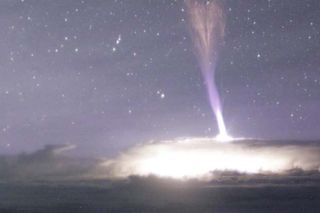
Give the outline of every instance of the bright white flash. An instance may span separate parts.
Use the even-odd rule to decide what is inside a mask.
[[[155,143],[150,143],[137,146],[120,155],[114,159],[104,162],[103,165],[108,172],[110,177],[126,177],[132,175],[142,175],[140,176],[155,175],[161,177],[184,178],[197,178],[201,179],[211,177],[213,171],[233,171],[250,174],[265,173],[281,173],[291,169],[298,168],[306,170],[319,169],[320,163],[320,152],[319,147],[292,145],[267,145],[263,143],[259,145],[243,139],[239,140],[235,139],[228,143],[219,143],[216,139],[204,138],[190,138],[186,139],[180,139]],[[219,140],[226,140],[225,136],[219,136]]]

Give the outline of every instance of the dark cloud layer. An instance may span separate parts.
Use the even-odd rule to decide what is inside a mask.
[[[96,161],[89,159],[75,158],[69,157],[62,152],[75,148],[71,145],[49,145],[44,148],[35,152],[31,153],[23,153],[18,155],[4,156],[0,156],[0,180],[5,181],[14,181],[31,182],[39,180],[40,181],[52,181],[73,179],[78,179],[89,172],[91,168],[94,168]]]
[[[250,212],[318,212],[320,209],[320,190],[319,185],[310,185],[307,180],[304,184],[299,183],[289,184],[267,185],[229,185],[225,186],[218,184],[212,184],[195,182],[183,183],[176,181],[165,179],[158,179],[153,177],[145,178],[132,177],[126,181],[110,182],[105,181],[95,182],[82,182],[75,185],[74,183],[54,184],[43,184],[23,185],[12,184],[8,185],[0,184],[0,211],[3,212],[77,212],[224,212],[228,213],[235,212],[245,213]]]

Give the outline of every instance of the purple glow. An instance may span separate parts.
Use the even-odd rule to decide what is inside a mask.
[[[212,109],[215,115],[219,130],[219,135],[223,137],[227,136],[227,132],[224,121],[223,116],[220,98],[215,82],[215,74],[216,62],[218,57],[218,53],[219,45],[222,40],[224,35],[225,19],[223,11],[217,2],[218,1],[210,1],[202,2],[195,0],[185,0],[188,9],[189,15],[191,34],[193,41],[196,53],[207,90],[208,98]]]

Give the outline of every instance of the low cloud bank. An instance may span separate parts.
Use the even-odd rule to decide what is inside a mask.
[[[154,143],[143,144],[134,147],[114,158],[103,163],[110,176],[115,177],[126,177],[132,175],[139,175],[141,176],[154,175],[162,177],[212,179],[220,171],[224,172],[231,171],[249,174],[283,174],[289,171],[319,171],[320,165],[320,143],[312,142],[269,141],[242,139],[237,140],[227,143],[221,143],[209,138],[186,138]]]
[[[95,166],[97,162],[93,160],[74,158],[69,157],[65,155],[65,152],[71,149],[76,148],[72,145],[48,145],[42,149],[30,154],[22,153],[18,155],[8,156],[0,156],[0,180],[7,181],[18,181],[41,180],[65,180],[77,178],[80,178],[89,173],[91,169]]]
[[[78,180],[127,179],[134,176],[141,177],[153,176],[160,178],[195,179],[209,181],[214,181],[230,183],[244,182],[249,179],[255,182],[271,182],[277,180],[281,181],[281,177],[300,179],[320,180],[319,176],[320,160],[320,142],[309,142],[271,141],[240,139],[229,143],[220,143],[208,138],[187,138],[160,142],[140,144],[131,148],[112,159],[86,159],[70,157],[67,151],[76,147],[69,145],[55,145],[47,146],[33,153],[10,156],[0,156],[0,181],[74,181]]]

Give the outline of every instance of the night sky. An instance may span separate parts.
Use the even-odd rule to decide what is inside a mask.
[[[139,143],[155,140],[171,139],[179,137],[192,137],[215,136],[217,132],[215,119],[208,102],[205,89],[188,30],[186,9],[183,1],[133,0],[53,0],[1,0],[0,8],[0,153],[14,153],[39,149],[48,144],[76,144],[75,155],[108,156]],[[228,132],[235,137],[242,137],[276,139],[320,139],[320,0],[226,0],[223,5],[227,17],[225,43],[221,50],[216,72],[216,78],[223,104],[224,115]]]

